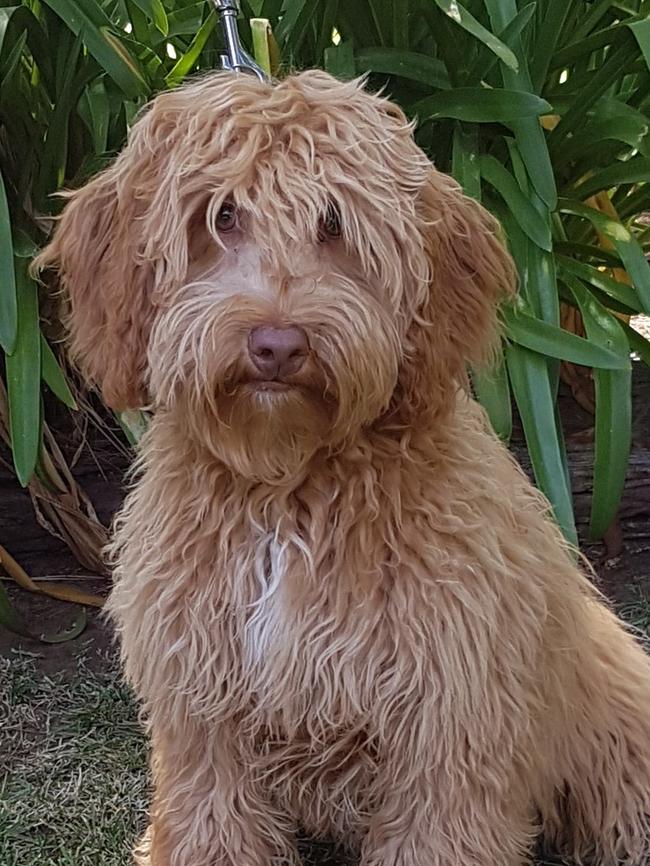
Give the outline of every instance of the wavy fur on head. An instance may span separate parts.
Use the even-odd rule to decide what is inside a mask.
[[[157,98],[139,120],[115,164],[70,198],[53,240],[38,264],[58,271],[69,298],[70,349],[83,371],[117,409],[151,402],[156,414],[141,447],[135,484],[119,517],[112,546],[116,582],[108,607],[121,639],[126,671],[143,704],[152,737],[155,786],[151,829],[137,857],[150,866],[260,866],[296,862],[295,831],[333,836],[360,852],[363,866],[522,866],[540,827],[571,854],[611,866],[621,860],[641,864],[650,851],[650,666],[644,654],[592,591],[548,515],[548,504],[527,481],[467,393],[466,366],[487,359],[498,340],[497,303],[513,289],[513,270],[492,217],[426,160],[401,112],[389,102],[320,72],[307,72],[272,86],[242,77],[217,74]],[[268,384],[250,358],[248,336],[257,326],[300,327],[310,343],[303,367]]]

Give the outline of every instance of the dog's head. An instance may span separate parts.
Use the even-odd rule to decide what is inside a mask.
[[[491,215],[464,195],[453,179],[436,171],[415,142],[403,112],[386,100],[364,91],[359,82],[340,82],[322,72],[312,70],[271,85],[243,76],[216,74],[157,97],[133,128],[127,146],[112,166],[70,197],[52,241],[36,264],[59,272],[68,296],[72,353],[88,379],[100,385],[107,403],[118,410],[151,402],[162,411],[183,413],[189,431],[239,471],[262,476],[281,475],[319,447],[339,447],[366,426],[382,423],[396,427],[429,423],[449,402],[467,366],[485,359],[497,336],[496,303],[502,294],[512,289],[513,271]]]

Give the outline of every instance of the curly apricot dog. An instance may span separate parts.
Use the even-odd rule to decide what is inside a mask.
[[[116,581],[108,606],[121,638],[125,669],[143,704],[152,737],[155,790],[149,835],[137,857],[152,866],[267,866],[298,861],[293,834],[330,835],[359,852],[363,866],[521,866],[539,829],[570,853],[604,864],[641,863],[650,851],[650,663],[590,587],[548,515],[548,504],[526,479],[467,392],[466,366],[488,360],[499,338],[496,303],[513,290],[514,272],[493,218],[427,161],[400,109],[361,87],[313,70],[273,84],[218,73],[157,97],[132,130],[128,145],[112,166],[70,197],[57,231],[36,265],[59,271],[69,299],[72,355],[112,407],[154,406],[154,418],[141,446],[136,482],[117,521],[112,551]]]

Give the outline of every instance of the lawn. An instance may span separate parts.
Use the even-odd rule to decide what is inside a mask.
[[[0,784],[0,862],[5,866],[119,866],[128,862],[128,847],[145,823],[148,800],[147,749],[129,691],[122,683],[113,657],[104,658],[105,665],[89,667],[85,654],[78,658],[76,671],[46,675],[39,672],[35,657],[23,653],[0,660],[0,728],[2,732],[2,780]]]

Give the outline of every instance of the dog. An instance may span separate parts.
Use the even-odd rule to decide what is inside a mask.
[[[58,274],[67,296],[71,355],[116,411],[148,405],[154,411],[109,551],[116,579],[107,607],[119,635],[126,674],[140,699],[151,739],[154,786],[150,829],[135,858],[151,866],[264,866],[297,862],[296,832],[340,840],[368,866],[522,866],[539,831],[568,854],[600,864],[641,863],[650,853],[650,661],[602,601],[551,518],[549,503],[529,482],[471,397],[466,370],[490,362],[501,339],[497,305],[514,293],[515,271],[494,218],[424,156],[402,111],[359,81],[338,81],[323,71],[306,71],[272,84],[229,73],[214,73],[156,97],[131,130],[128,144],[112,165],[70,196],[54,234],[35,266]]]

